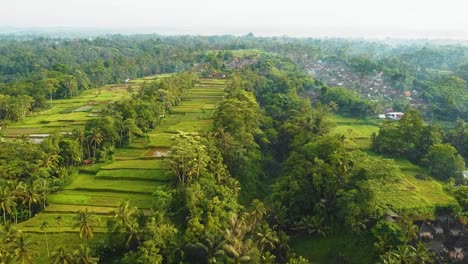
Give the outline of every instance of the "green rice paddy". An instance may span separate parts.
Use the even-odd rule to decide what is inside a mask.
[[[223,97],[225,80],[207,79],[202,79],[200,83],[190,91],[188,98],[179,105],[173,108],[172,113],[168,113],[160,125],[148,133],[150,142],[144,143],[137,140],[128,146],[116,150],[113,162],[105,164],[97,164],[81,167],[80,172],[62,192],[47,195],[47,208],[29,220],[19,224],[18,228],[24,232],[29,233],[35,241],[41,242],[36,246],[38,252],[37,259],[39,263],[48,262],[42,232],[39,227],[43,221],[47,221],[49,225],[48,232],[49,244],[65,241],[73,241],[77,243],[66,243],[72,245],[79,245],[78,228],[73,227],[75,223],[73,219],[78,211],[86,208],[95,215],[95,226],[94,230],[97,235],[94,240],[99,240],[101,233],[107,232],[107,220],[112,217],[116,208],[122,201],[129,200],[132,207],[137,207],[141,209],[151,209],[155,203],[153,194],[159,187],[170,188],[176,179],[169,170],[168,163],[164,158],[167,154],[172,143],[171,139],[178,131],[195,132],[203,132],[211,128],[213,110]],[[102,88],[100,93],[96,90],[85,91],[82,95],[72,99],[53,101],[54,108],[48,111],[27,117],[24,122],[14,124],[2,132],[11,140],[22,135],[39,134],[47,134],[70,131],[76,127],[83,127],[87,120],[99,115],[99,111],[108,104],[114,101],[130,99],[130,95],[122,85],[116,86],[111,85]],[[151,76],[129,82],[136,88],[140,83],[167,76]],[[62,222],[60,226],[56,222],[57,217],[62,217]]]

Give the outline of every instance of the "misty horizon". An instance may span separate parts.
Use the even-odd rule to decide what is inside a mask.
[[[243,35],[250,33],[260,36],[371,38],[438,39],[468,39],[468,17],[463,13],[467,4],[459,0],[436,1],[432,0],[424,1],[385,0],[378,3],[368,0],[342,1],[338,0],[318,1],[293,0],[289,1],[250,2],[246,0],[240,0],[234,3],[211,0],[192,1],[182,0],[167,1],[129,0],[104,0],[97,2],[91,0],[71,1],[47,0],[42,1],[18,0],[2,4],[3,13],[0,19],[0,29],[4,34],[7,27],[13,32],[27,29],[40,31],[53,29],[58,30],[90,30],[128,34],[153,33],[165,35]]]

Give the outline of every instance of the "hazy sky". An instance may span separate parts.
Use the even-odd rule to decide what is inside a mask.
[[[386,36],[468,38],[468,1],[464,0],[310,0],[265,1],[259,0],[139,0],[2,0],[0,7],[0,26],[27,27],[81,27],[124,29],[135,28],[165,28],[168,32],[202,34],[244,34],[250,32],[260,35],[325,36],[357,36],[382,37]]]

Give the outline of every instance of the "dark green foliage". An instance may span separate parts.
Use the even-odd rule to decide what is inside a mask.
[[[337,105],[337,112],[345,116],[364,117],[370,116],[375,114],[371,101],[369,100],[362,99],[360,95],[352,90],[344,88],[336,87],[334,88],[322,87],[320,99],[322,103],[327,104],[333,103]]]
[[[393,157],[404,157],[413,162],[420,162],[422,158],[427,152],[430,146],[442,142],[443,132],[439,127],[431,125],[425,125],[422,120],[418,111],[409,109],[400,121],[396,122],[388,122],[384,123],[379,131],[379,134],[373,138],[373,148],[377,153]]]
[[[447,136],[449,141],[465,159],[468,159],[468,123],[462,120],[458,120],[455,127],[451,130],[449,132]]]
[[[224,160],[231,175],[239,179],[242,186],[243,195],[252,196],[258,195],[258,188],[259,178],[262,172],[261,155],[260,149],[255,139],[257,136],[261,135],[261,131],[259,127],[260,117],[260,110],[256,101],[252,93],[241,90],[232,94],[219,105],[214,114],[214,134],[217,146],[221,151]]]
[[[426,245],[420,242],[415,246],[409,245],[405,245],[399,246],[395,249],[391,250],[380,256],[380,261],[378,262],[384,264],[389,263],[434,263],[435,258],[434,253],[430,252]]]
[[[382,254],[386,252],[390,249],[404,244],[405,240],[404,239],[404,234],[402,229],[397,223],[388,221],[383,219],[378,221],[375,226],[370,230],[375,239],[374,245],[375,249],[378,254]]]
[[[431,105],[433,115],[442,120],[449,120],[453,121],[458,118],[467,119],[468,115],[468,91],[466,82],[460,78],[451,76],[449,77],[440,77],[426,82],[421,85],[422,93],[422,97],[428,101]]]
[[[385,182],[400,181],[400,172],[392,162],[382,159],[369,157],[357,151],[350,152],[346,147],[346,143],[338,136],[322,136],[291,153],[290,157],[285,164],[284,175],[273,186],[272,200],[279,202],[284,206],[280,211],[286,213],[286,217],[277,219],[280,225],[291,228],[291,224],[297,222],[300,226],[301,218],[306,215],[317,215],[324,218],[326,222],[337,217],[356,231],[366,228],[366,222],[370,219],[377,218],[382,215],[383,205],[379,203],[375,193],[379,185]]]
[[[449,144],[433,144],[429,149],[427,154],[424,159],[424,163],[428,166],[429,170],[433,176],[441,180],[446,180],[450,178],[456,178],[459,182],[463,180],[462,172],[465,171],[465,164],[463,158],[459,155],[454,147]]]

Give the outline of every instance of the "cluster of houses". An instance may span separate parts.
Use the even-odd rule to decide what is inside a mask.
[[[414,90],[410,91],[410,90],[403,91],[399,90],[384,80],[384,73],[376,71],[370,74],[365,74],[357,73],[342,61],[327,61],[317,60],[315,61],[310,61],[304,65],[306,69],[315,79],[322,81],[331,87],[345,87],[353,90],[374,101],[382,100],[390,102],[397,98],[406,99],[412,107],[424,111],[426,106],[419,97],[418,91]]]
[[[429,249],[435,253],[438,260],[443,261],[443,263],[451,262],[460,263],[468,263],[468,227],[458,221],[454,221],[450,216],[439,216],[433,221],[428,221],[416,222],[419,226],[419,231],[418,235],[419,239],[427,245]]]

